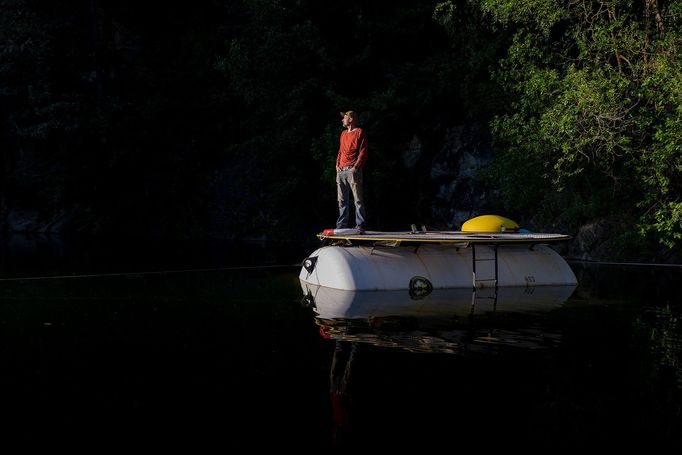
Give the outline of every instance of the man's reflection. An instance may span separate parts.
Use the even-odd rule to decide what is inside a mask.
[[[343,446],[349,438],[351,429],[351,423],[350,419],[353,404],[350,392],[350,374],[353,361],[357,347],[357,343],[337,340],[335,346],[331,367],[330,378],[330,395],[332,411],[333,428],[332,431],[332,442],[334,446],[339,447]]]

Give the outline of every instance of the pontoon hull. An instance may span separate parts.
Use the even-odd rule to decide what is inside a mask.
[[[577,280],[568,263],[555,251],[547,245],[501,245],[495,246],[483,245],[463,247],[448,245],[421,245],[417,247],[325,246],[315,251],[305,260],[299,276],[302,281],[310,284],[345,290],[415,290],[415,286],[423,287],[426,282],[432,289],[505,287],[522,286],[546,286],[577,285]],[[497,248],[497,259],[495,259],[495,248]]]

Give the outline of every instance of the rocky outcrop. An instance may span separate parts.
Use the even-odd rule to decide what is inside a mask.
[[[89,215],[89,211],[78,206],[68,209],[64,209],[53,211],[34,209],[19,209],[9,210],[5,224],[6,230],[11,233],[40,234],[56,234],[71,233],[85,230],[92,233],[96,233],[97,229],[97,223]]]
[[[521,222],[521,214],[506,214],[500,203],[499,188],[486,186],[480,174],[493,161],[494,153],[489,136],[482,126],[475,124],[462,124],[447,129],[440,148],[432,157],[430,166],[426,170],[428,177],[433,184],[433,198],[431,202],[432,225],[437,229],[460,229],[462,224],[472,217],[487,213],[499,214]],[[556,244],[552,247],[565,257],[578,260],[593,261],[607,261],[650,262],[643,258],[657,257],[664,262],[674,262],[668,251],[658,245],[650,246],[645,251],[642,245],[625,245],[624,237],[632,227],[616,219],[603,218],[592,220],[578,228],[577,232],[564,224],[559,220],[555,223],[539,222],[530,216],[525,227],[537,232],[551,232],[569,234],[575,236],[571,241]],[[412,172],[420,172],[418,164],[429,158],[422,141],[416,135],[405,148],[402,157],[403,165]],[[633,238],[631,242],[642,241]]]
[[[591,261],[606,261],[613,257],[613,240],[617,226],[612,222],[606,219],[600,219],[591,222],[580,227],[574,238],[570,243],[565,254],[570,258]]]
[[[475,215],[494,210],[496,198],[492,194],[493,190],[485,188],[477,177],[478,172],[489,164],[493,157],[493,153],[488,132],[477,123],[453,126],[447,130],[442,146],[433,158],[430,170],[430,178],[436,187],[435,197],[432,208],[432,215],[435,224],[450,229],[459,229],[463,222]]]

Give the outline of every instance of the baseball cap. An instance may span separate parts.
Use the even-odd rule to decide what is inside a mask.
[[[341,117],[343,117],[347,115],[353,119],[356,120],[358,120],[358,116],[356,112],[351,110],[352,111],[340,112]]]

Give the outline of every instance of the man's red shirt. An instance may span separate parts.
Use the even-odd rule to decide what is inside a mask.
[[[346,166],[354,166],[359,169],[362,169],[367,158],[367,140],[366,135],[361,128],[356,128],[350,131],[345,128],[340,135],[340,147],[337,157],[336,166],[340,168]]]

